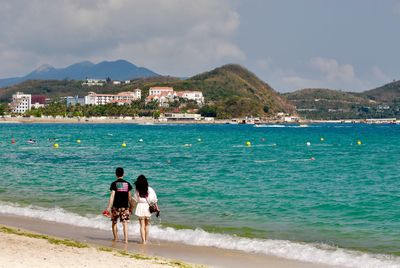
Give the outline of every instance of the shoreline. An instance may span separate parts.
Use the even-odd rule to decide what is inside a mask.
[[[268,255],[248,253],[236,250],[229,250],[217,248],[201,246],[194,246],[160,240],[152,239],[148,245],[142,245],[138,243],[140,237],[131,234],[135,231],[130,228],[130,234],[129,243],[126,245],[120,242],[116,243],[112,243],[111,225],[109,232],[102,230],[59,223],[32,218],[19,216],[8,214],[0,214],[0,224],[14,228],[18,228],[37,233],[59,238],[72,240],[101,247],[109,247],[118,250],[123,250],[132,253],[138,253],[146,256],[157,257],[168,259],[180,260],[188,263],[213,267],[227,267],[231,268],[242,267],[274,267],[281,268],[285,267],[310,268],[326,268],[331,266],[306,262],[296,261]],[[40,248],[38,253],[40,257]]]
[[[54,123],[77,124],[127,124],[150,125],[179,124],[193,124],[210,125],[233,124],[261,125],[266,124],[298,124],[302,125],[309,124],[324,124],[328,123],[345,124],[400,124],[400,120],[386,119],[385,118],[379,119],[352,119],[330,120],[302,120],[295,122],[287,122],[280,120],[266,120],[254,123],[240,123],[235,119],[216,119],[211,121],[203,120],[161,120],[148,117],[141,117],[137,118],[127,117],[110,118],[100,117],[80,118],[74,117],[69,118],[63,117],[8,117],[0,117],[0,123],[24,123],[28,124],[33,123]]]

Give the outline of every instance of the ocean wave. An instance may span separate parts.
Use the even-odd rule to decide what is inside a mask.
[[[295,125],[277,124],[257,124],[253,126],[259,128],[302,128],[317,127],[313,125],[305,125],[303,124],[299,125]]]
[[[269,255],[296,260],[345,267],[369,268],[376,267],[400,267],[400,257],[390,255],[378,254],[374,254],[344,249],[323,244],[313,243],[303,243],[284,240],[259,239],[245,238],[226,234],[210,233],[200,229],[191,230],[189,229],[179,230],[169,227],[164,227],[156,225],[152,227],[152,236],[162,240],[182,243],[190,245],[215,247],[225,249],[238,250],[251,253],[256,253]],[[49,208],[45,208],[34,206],[21,206],[16,204],[0,202],[0,213],[9,214],[68,224],[83,227],[87,227],[104,230],[110,230],[110,225],[109,220],[100,215],[87,215],[83,216],[69,212],[59,207]],[[132,223],[133,228],[138,228],[138,223]]]
[[[284,125],[279,125],[275,124],[271,125],[265,124],[260,124],[258,125],[254,125],[254,127],[265,128],[283,128],[286,126]]]

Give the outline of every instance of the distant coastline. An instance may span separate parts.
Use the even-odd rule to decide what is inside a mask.
[[[351,119],[329,120],[304,120],[304,119],[294,122],[286,122],[282,120],[271,119],[269,120],[261,120],[257,122],[252,121],[248,121],[245,123],[246,119],[216,119],[211,121],[201,120],[171,120],[157,119],[150,117],[24,117],[20,116],[14,117],[8,117],[4,116],[0,118],[0,123],[63,123],[67,124],[69,123],[74,124],[78,123],[87,124],[140,124],[144,125],[177,124],[211,124],[209,125],[217,124],[259,124],[298,124],[302,125],[309,124],[332,123],[355,123],[378,124],[400,124],[400,121],[395,118],[367,119]]]

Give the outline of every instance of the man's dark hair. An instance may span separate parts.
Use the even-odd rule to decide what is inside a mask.
[[[124,169],[121,167],[117,167],[115,173],[118,178],[123,177],[124,173]]]

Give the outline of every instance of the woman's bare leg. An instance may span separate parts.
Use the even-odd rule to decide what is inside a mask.
[[[149,231],[150,219],[145,218],[147,219],[143,220],[145,221],[145,239],[147,243],[149,236]]]
[[[143,245],[144,244],[146,244],[146,238],[145,219],[139,219],[140,227],[140,233]]]

